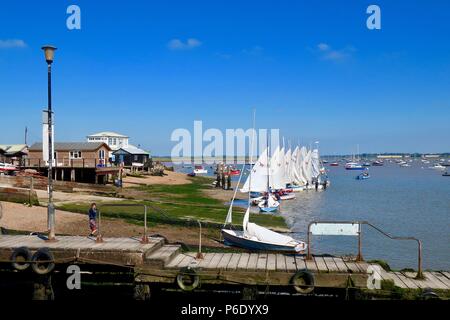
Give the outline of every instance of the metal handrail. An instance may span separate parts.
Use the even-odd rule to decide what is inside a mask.
[[[393,236],[382,230],[376,226],[367,221],[313,221],[309,223],[308,228],[307,238],[308,248],[307,259],[312,260],[311,247],[311,241],[310,237],[311,233],[310,229],[313,224],[359,224],[358,241],[358,252],[357,261],[363,261],[362,254],[362,244],[361,239],[362,235],[362,225],[367,225],[371,227],[383,235],[390,239],[395,240],[405,240],[416,241],[418,245],[418,271],[416,277],[418,279],[423,279],[422,266],[422,241],[414,237],[405,237]]]
[[[102,204],[101,207],[143,207],[144,209],[144,232],[143,236],[140,241],[141,243],[145,244],[149,243],[149,239],[147,235],[147,211],[148,213],[147,205],[141,204],[120,204],[117,203],[113,204]],[[100,226],[100,222],[99,224],[99,236],[101,240]],[[100,217],[100,208],[99,210],[99,219]]]

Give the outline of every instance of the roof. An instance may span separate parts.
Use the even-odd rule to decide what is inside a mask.
[[[120,150],[122,150],[130,154],[140,154],[149,155],[149,153],[143,150],[132,145],[127,146],[129,147],[122,147],[113,152],[113,154],[118,153],[119,153]]]
[[[108,150],[112,150],[111,149],[106,143],[100,142],[55,142],[54,146],[56,151],[93,151],[97,150],[103,146],[107,148]],[[42,151],[42,143],[35,143],[28,149],[31,151]]]
[[[86,136],[89,137],[115,137],[124,138],[128,138],[128,136],[122,135],[118,133],[110,131],[103,131],[105,132],[100,132]]]
[[[15,145],[0,144],[0,150],[3,150],[5,154],[14,154],[22,152],[27,152],[23,150],[27,148],[27,145],[25,144],[13,144]]]

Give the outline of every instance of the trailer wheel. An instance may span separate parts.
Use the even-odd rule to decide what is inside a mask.
[[[177,276],[176,280],[179,287],[184,291],[191,291],[195,289],[199,286],[200,282],[200,277],[196,274],[195,270],[188,267],[184,267],[186,268],[182,268]]]
[[[54,268],[55,267],[54,258],[53,254],[50,252],[48,248],[41,248],[36,251],[31,260],[32,260],[32,268],[34,272],[40,275],[44,275],[50,273]]]
[[[296,292],[304,294],[308,294],[312,292],[314,289],[314,279],[313,274],[306,270],[299,270],[291,279],[291,283],[296,291]]]
[[[26,247],[19,247],[14,250],[10,258],[11,259],[12,267],[17,270],[19,271],[23,271],[27,269],[30,265],[29,261],[30,261],[32,256],[30,250]]]

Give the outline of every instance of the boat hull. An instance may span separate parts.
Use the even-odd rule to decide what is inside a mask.
[[[279,197],[281,198],[279,199],[284,200],[290,200],[295,198],[295,194],[286,194]]]
[[[278,210],[278,207],[259,207],[261,212],[265,212],[267,213],[274,212]]]
[[[224,238],[224,244],[228,246],[234,246],[254,251],[272,251],[279,252],[298,253],[295,246],[278,245],[269,243],[259,242],[254,240],[248,239],[243,237],[243,231],[238,231],[222,230],[223,240]]]

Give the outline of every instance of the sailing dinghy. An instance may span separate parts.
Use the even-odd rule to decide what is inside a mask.
[[[250,194],[253,189],[252,184],[253,169],[243,188],[246,189],[249,195],[249,203],[243,219],[243,230],[241,231],[233,230],[224,228],[229,224],[232,225],[232,210],[234,199],[236,195],[237,187],[232,199],[228,213],[225,222],[224,227],[221,231],[225,245],[235,246],[250,250],[267,251],[273,251],[297,253],[304,251],[307,247],[304,242],[296,240],[289,236],[280,234],[258,225],[249,221],[250,215]],[[252,154],[250,154],[250,163],[252,163]],[[239,185],[242,173],[237,184]],[[252,146],[254,139],[254,135],[252,138]],[[258,167],[258,162],[254,165]],[[253,150],[251,145],[250,150]]]

